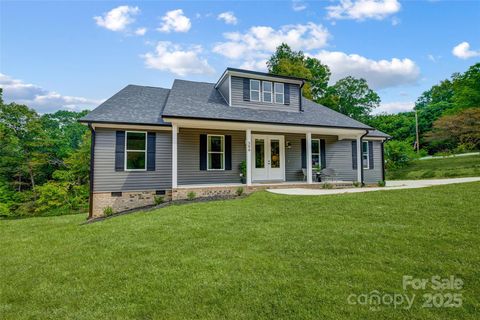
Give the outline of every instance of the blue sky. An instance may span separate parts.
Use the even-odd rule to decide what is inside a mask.
[[[54,1],[0,1],[0,85],[4,90],[4,99],[27,104],[42,113],[63,109],[79,110],[94,107],[128,84],[152,85],[169,88],[175,78],[215,82],[227,66],[262,70],[266,70],[265,61],[280,42],[286,42],[296,49],[318,58],[332,69],[332,82],[347,75],[365,78],[382,97],[382,105],[377,111],[396,112],[411,109],[416,98],[432,85],[456,72],[462,72],[480,59],[480,1],[343,0],[339,1],[185,1],[178,2]]]

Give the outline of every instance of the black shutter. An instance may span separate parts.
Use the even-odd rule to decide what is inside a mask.
[[[225,135],[225,170],[232,170],[232,142],[231,135]]]
[[[355,170],[357,169],[357,141],[352,141],[352,169]]]
[[[306,168],[307,167],[306,146],[306,139],[301,139],[301,154],[302,168]]]
[[[246,101],[250,101],[250,79],[246,78],[243,78],[243,100]]]
[[[200,137],[200,170],[207,170],[207,135],[205,134],[201,134]]]
[[[321,167],[322,169],[326,168],[326,160],[325,141],[326,140],[322,139],[320,141],[321,162]]]
[[[156,133],[154,132],[148,132],[147,137],[147,171],[155,171],[155,166],[156,156],[155,158],[156,150]]]
[[[369,169],[374,169],[374,164],[373,147],[373,142],[371,141],[368,142],[369,159]]]
[[[290,85],[288,84],[284,84],[284,104],[286,105],[290,105]]]
[[[115,156],[115,171],[124,171],[125,151],[125,131],[116,131],[116,135]]]

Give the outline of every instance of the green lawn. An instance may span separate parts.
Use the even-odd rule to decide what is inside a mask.
[[[418,160],[414,161],[408,166],[401,169],[391,170],[387,170],[386,175],[387,180],[423,179],[440,178],[469,177],[480,176],[480,155],[474,155],[472,156],[454,157],[446,158],[423,160]]]
[[[106,318],[171,319],[478,319],[480,314],[480,182],[419,189],[386,191],[315,197],[285,196],[259,192],[242,199],[166,207],[156,211],[131,214],[88,225],[81,225],[86,216],[77,215],[0,221],[0,319],[51,318],[102,319]],[[454,292],[463,294],[462,308],[422,308],[423,293],[436,293],[431,291],[402,290],[402,275],[424,278],[455,275],[464,281],[464,289]],[[364,305],[347,304],[348,295],[369,293],[374,290],[389,294],[398,293],[417,294],[411,310],[384,306],[372,309]]]

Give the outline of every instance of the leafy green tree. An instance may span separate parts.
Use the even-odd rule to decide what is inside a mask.
[[[465,73],[453,76],[453,100],[456,106],[462,109],[474,107],[480,107],[480,62],[479,62],[469,68]]]
[[[328,67],[320,62],[318,59],[310,57],[306,57],[302,51],[293,51],[287,44],[282,43],[276,50],[267,63],[268,71],[273,74],[296,77],[306,79],[306,82],[303,88],[303,96],[309,99],[316,100],[324,94],[327,87],[330,75],[330,71]]]
[[[370,89],[365,79],[357,79],[348,75],[347,77],[339,80],[332,86],[327,88],[325,96],[318,101],[322,104],[348,116],[361,121],[367,120],[370,114],[373,109],[379,106],[380,102],[380,98],[376,92]]]
[[[412,147],[412,145],[405,141],[392,140],[385,143],[385,153],[386,168],[389,169],[401,168],[407,166],[413,159],[418,158]]]
[[[415,136],[415,116],[414,112],[404,112],[396,114],[384,114],[374,115],[368,118],[366,123],[375,128],[390,135],[393,139],[406,141],[412,144],[414,140]]]

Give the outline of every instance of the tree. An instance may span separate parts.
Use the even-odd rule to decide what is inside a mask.
[[[472,66],[463,74],[458,75],[454,75],[453,80],[453,100],[456,106],[462,109],[474,107],[480,107],[480,63],[476,63],[476,64]]]
[[[337,111],[355,119],[362,121],[366,120],[369,116],[371,111],[380,105],[380,98],[376,92],[369,88],[365,79],[357,79],[348,75],[347,77],[339,80],[332,86],[327,88],[325,96],[319,100],[320,103]]]
[[[293,51],[287,44],[282,43],[268,61],[267,65],[269,73],[280,75],[296,77],[306,79],[306,82],[303,88],[303,96],[309,99],[314,100],[318,99],[324,94],[327,87],[330,75],[330,69],[316,58],[306,57],[302,51]]]
[[[375,128],[390,135],[393,139],[406,141],[409,143],[413,144],[414,139],[415,135],[415,116],[414,112],[403,112],[396,114],[382,114],[371,116],[367,119],[366,123]]]

